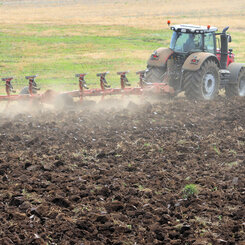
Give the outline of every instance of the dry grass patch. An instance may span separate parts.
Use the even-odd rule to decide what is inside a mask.
[[[77,1],[77,4],[67,1],[57,2],[40,1],[39,5],[37,0],[32,4],[31,0],[24,4],[16,1],[11,5],[7,5],[3,4],[0,8],[0,23],[44,23],[67,24],[82,24],[123,25],[154,29],[164,28],[167,18],[172,19],[174,23],[191,22],[197,24],[210,24],[215,25],[221,28],[229,24],[233,29],[245,30],[244,16],[245,4],[243,0],[234,0],[231,7],[231,2],[227,0],[207,0],[203,2],[192,0],[183,0],[170,1],[152,0],[153,1],[141,0],[134,1],[128,0],[123,0],[119,1],[115,0],[109,1],[104,0],[89,2],[83,0]]]

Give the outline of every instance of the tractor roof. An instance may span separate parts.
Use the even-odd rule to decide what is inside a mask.
[[[175,25],[171,26],[171,30],[177,31],[178,32],[195,33],[201,33],[214,32],[218,30],[219,29],[215,27],[205,26],[197,26],[189,24],[182,24],[180,25]]]

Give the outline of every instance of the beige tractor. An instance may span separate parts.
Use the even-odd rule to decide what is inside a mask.
[[[245,69],[244,64],[234,62],[234,55],[232,49],[228,49],[228,43],[231,42],[231,36],[227,34],[228,26],[219,34],[216,27],[206,26],[184,25],[174,25],[170,27],[173,32],[169,48],[159,48],[152,53],[147,63],[147,68],[145,73],[144,80],[147,84],[154,83],[166,83],[174,89],[176,95],[184,90],[186,96],[190,99],[203,100],[212,100],[217,96],[219,89],[224,88],[225,92],[228,97],[237,96],[245,96]]]

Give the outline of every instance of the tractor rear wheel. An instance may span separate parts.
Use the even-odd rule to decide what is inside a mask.
[[[225,87],[225,92],[227,97],[241,96],[241,97],[245,96],[245,68],[242,68],[239,73],[237,81],[235,83],[229,84]]]
[[[205,100],[210,100],[214,99],[217,95],[219,90],[220,80],[219,74],[219,70],[218,66],[216,62],[212,60],[208,60],[203,63],[203,64],[199,70],[194,72],[192,71],[186,71],[185,70],[183,79],[184,85],[185,94],[188,99]]]
[[[166,69],[162,67],[156,67],[150,66],[148,67],[147,68],[147,69],[145,73],[145,82],[148,83],[159,83],[163,82],[164,78],[164,76]]]

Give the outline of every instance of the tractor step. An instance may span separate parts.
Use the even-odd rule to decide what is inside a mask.
[[[230,71],[226,69],[221,69],[219,70],[220,76],[220,84],[223,88],[226,84],[228,84],[230,80]]]

